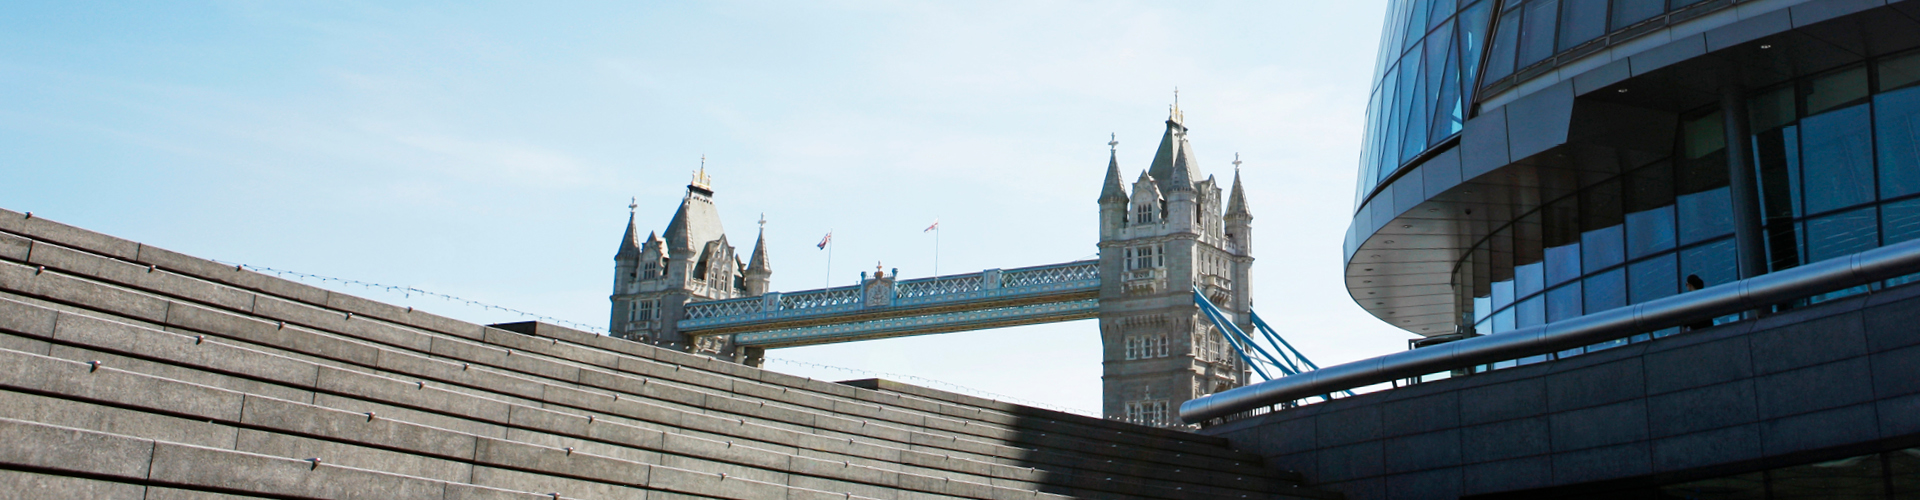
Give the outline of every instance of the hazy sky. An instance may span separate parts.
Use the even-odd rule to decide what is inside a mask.
[[[1340,250],[1350,211],[1365,99],[1384,8],[1381,2],[1024,2],[454,2],[417,4],[330,2],[97,3],[12,1],[0,5],[0,206],[216,260],[423,289],[605,327],[616,245],[634,197],[642,230],[663,230],[703,154],[731,240],[747,247],[764,212],[776,290],[816,289],[829,281],[825,253],[812,246],[830,229],[836,234],[831,283],[846,286],[879,261],[911,278],[933,274],[933,237],[920,229],[940,219],[942,273],[1056,263],[1095,255],[1098,196],[1112,132],[1129,181],[1149,163],[1176,86],[1202,170],[1230,183],[1233,155],[1240,152],[1255,228],[1254,307],[1322,366],[1402,350],[1409,335],[1367,316],[1344,292]],[[805,363],[913,376],[1065,407],[1097,411],[1100,399],[1098,336],[1092,320],[1069,323],[771,351],[768,368],[835,380],[870,376]],[[436,299],[313,282],[367,297],[484,323],[522,320],[518,315]]]

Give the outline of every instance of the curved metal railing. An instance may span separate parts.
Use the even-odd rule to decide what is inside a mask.
[[[1920,272],[1920,240],[1912,240],[1683,294],[1537,326],[1406,351],[1306,372],[1190,400],[1180,405],[1180,417],[1187,422],[1200,422],[1262,407],[1346,390],[1449,370],[1555,352],[1777,304],[1812,295]]]

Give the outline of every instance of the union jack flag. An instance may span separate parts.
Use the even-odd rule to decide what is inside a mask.
[[[923,233],[935,230],[939,228],[939,222],[937,218],[932,224],[923,230]]]
[[[832,233],[830,230],[816,246],[820,249],[824,249],[830,244],[832,237]]]

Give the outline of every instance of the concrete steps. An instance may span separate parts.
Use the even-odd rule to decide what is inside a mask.
[[[70,405],[70,413],[161,416],[237,429],[229,444],[169,433],[167,425],[123,424],[79,428],[166,443],[293,458],[311,454],[343,457],[326,463],[426,481],[562,494],[566,498],[682,494],[729,498],[803,498],[830,492],[836,498],[1275,498],[1274,492],[1325,499],[1320,492],[1295,487],[1300,479],[1262,469],[1255,457],[1226,449],[1217,439],[981,400],[880,381],[874,390],[793,377],[547,325],[506,325],[516,331],[474,325],[300,285],[0,210],[0,363],[35,368],[5,372],[6,398],[31,398],[37,408]],[[152,387],[146,399],[78,382],[38,386],[36,373],[66,373],[78,367]],[[73,425],[48,413],[0,412],[24,425]],[[408,429],[413,441],[394,441],[364,428],[376,424]],[[208,405],[235,413],[208,415],[181,405],[203,393]],[[684,474],[709,475],[726,488],[681,484]],[[472,442],[472,448],[436,449],[427,443]],[[642,470],[660,470],[659,481],[632,475]],[[123,479],[90,478],[132,485],[160,484]],[[286,495],[275,491],[233,490],[228,493]],[[299,416],[262,421],[254,413]]]

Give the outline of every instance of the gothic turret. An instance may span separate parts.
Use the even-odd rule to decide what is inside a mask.
[[[764,295],[769,289],[771,270],[767,253],[764,232],[764,216],[760,232],[748,262],[744,276],[744,285],[747,296],[757,296]]]
[[[1228,206],[1224,217],[1226,225],[1226,239],[1236,247],[1240,254],[1250,254],[1252,234],[1250,224],[1253,217],[1249,211],[1238,167],[1239,161],[1236,154],[1234,179],[1228,201]]]
[[[771,271],[765,260],[764,236],[757,244],[752,262],[743,262],[727,238],[716,210],[711,182],[703,167],[693,177],[676,211],[662,234],[652,233],[643,241],[635,237],[639,231],[631,215],[628,228],[616,258],[616,275],[610,331],[617,337],[697,352],[725,359],[739,358],[729,340],[716,335],[694,339],[678,333],[677,325],[688,302],[731,299],[764,293]]]
[[[1128,198],[1126,190],[1122,182],[1117,160],[1117,138],[1108,143],[1110,147],[1110,159],[1098,202],[1100,206],[1100,235],[1102,239],[1117,237],[1119,231],[1126,225]]]

